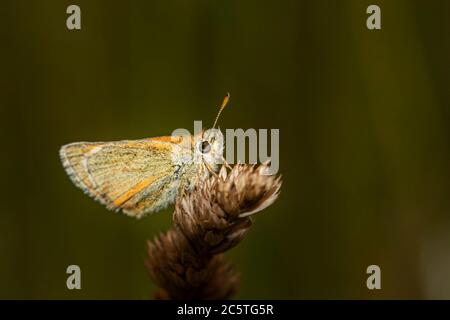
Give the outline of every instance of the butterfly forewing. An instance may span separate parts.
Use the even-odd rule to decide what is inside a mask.
[[[105,143],[93,143],[85,142],[73,143],[62,147],[60,153],[64,167],[75,184],[88,194],[105,205],[110,209],[121,209],[127,214],[138,217],[146,213],[156,211],[164,207],[173,201],[179,184],[173,182],[174,173],[178,168],[173,162],[172,156],[174,149],[180,148],[173,139],[161,137],[162,138],[131,141],[124,141]]]

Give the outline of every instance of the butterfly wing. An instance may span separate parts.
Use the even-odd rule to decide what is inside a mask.
[[[121,210],[130,216],[141,217],[146,213],[158,211],[174,201],[180,183],[175,173],[179,171],[179,165],[174,162],[172,156],[174,152],[180,152],[178,144],[169,137],[162,137],[153,139],[99,143],[79,142],[66,145],[61,148],[60,153],[63,165],[73,182],[86,193],[112,210]]]

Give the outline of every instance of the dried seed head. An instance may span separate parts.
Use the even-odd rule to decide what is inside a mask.
[[[267,164],[258,166],[252,165],[237,165],[228,170],[226,165],[222,167],[218,175],[199,183],[191,193],[186,193],[178,197],[173,215],[174,227],[153,242],[148,244],[148,257],[146,264],[151,277],[159,287],[165,291],[157,296],[175,299],[227,299],[237,290],[238,276],[232,267],[226,262],[221,254],[239,243],[246,235],[251,225],[250,216],[262,210],[272,204],[278,197],[281,185],[281,180],[280,176],[265,175]]]

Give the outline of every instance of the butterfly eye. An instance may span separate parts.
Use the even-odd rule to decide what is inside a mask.
[[[210,143],[207,141],[203,141],[199,147],[199,148],[201,152],[201,153],[205,154],[209,152],[210,152],[211,148]]]

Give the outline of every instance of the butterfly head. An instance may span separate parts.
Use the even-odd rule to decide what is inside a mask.
[[[198,156],[197,159],[203,164],[215,170],[217,169],[218,165],[222,161],[223,157],[223,136],[220,130],[216,129],[210,129],[201,133],[196,140],[196,152]]]

